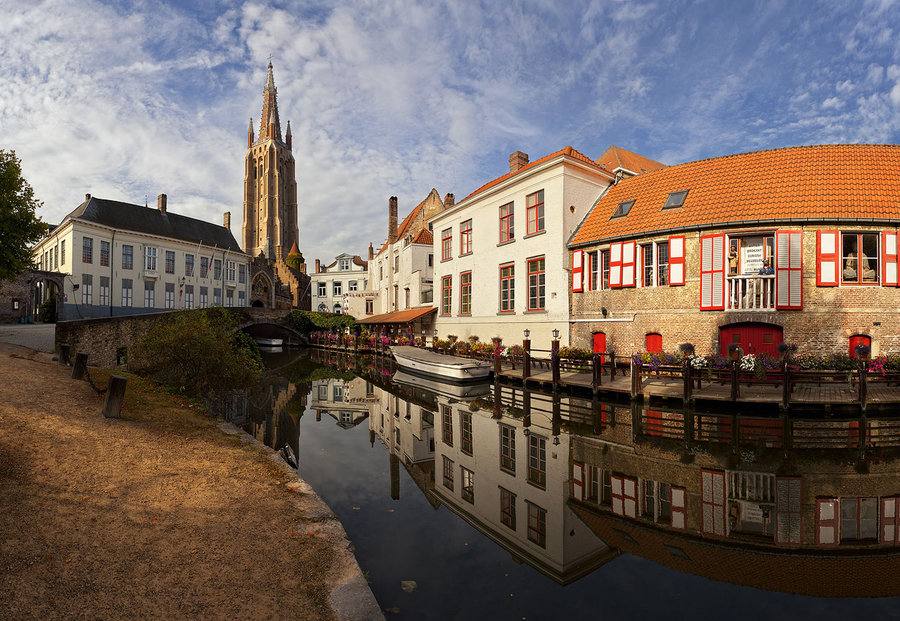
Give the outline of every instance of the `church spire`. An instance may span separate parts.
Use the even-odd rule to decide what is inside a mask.
[[[250,119],[248,130],[248,148],[252,146],[254,141],[254,134],[252,124],[252,116]]]
[[[277,103],[277,89],[274,84],[273,67],[270,60],[267,70],[267,79],[265,88],[263,94],[263,106],[260,121],[259,136],[261,140],[265,138],[275,139],[280,142],[282,138]],[[274,123],[274,131],[270,131],[269,125]]]
[[[290,122],[288,119],[286,130],[285,138],[286,144],[289,150],[293,149],[292,148],[292,136]]]

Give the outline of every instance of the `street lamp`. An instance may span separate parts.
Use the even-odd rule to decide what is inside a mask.
[[[526,328],[523,332],[524,332],[524,335],[525,339],[528,339],[530,335],[530,330]]]
[[[557,329],[553,329],[552,333],[553,337],[554,340],[558,340],[559,334],[559,330]]]

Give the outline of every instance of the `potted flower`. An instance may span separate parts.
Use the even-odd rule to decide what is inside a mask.
[[[684,359],[690,358],[694,355],[695,349],[692,343],[683,343],[679,345],[679,349]]]
[[[730,359],[735,361],[741,359],[743,356],[743,350],[736,343],[732,343],[728,345],[728,350]]]

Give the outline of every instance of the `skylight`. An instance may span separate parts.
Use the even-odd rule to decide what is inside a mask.
[[[667,199],[662,209],[674,208],[682,206],[688,192],[687,189],[683,191],[673,192],[669,194]]]
[[[614,218],[626,216],[635,202],[635,200],[632,200],[619,203],[611,217]]]

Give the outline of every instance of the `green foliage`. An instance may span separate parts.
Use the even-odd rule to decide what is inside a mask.
[[[250,337],[243,332],[234,332],[235,324],[230,314],[221,309],[207,309],[200,311],[187,311],[171,314],[161,318],[150,327],[135,352],[135,370],[139,373],[183,393],[204,397],[219,388],[245,388],[256,382],[262,373],[262,365],[258,350]]]
[[[560,358],[574,360],[587,360],[591,359],[593,352],[583,349],[575,347],[564,346],[559,351]]]
[[[0,280],[9,279],[31,266],[30,247],[45,234],[47,227],[36,215],[36,210],[43,204],[34,197],[33,189],[22,176],[20,160],[15,156],[15,152],[0,149],[0,241]]]
[[[300,266],[305,262],[302,253],[292,253],[294,254],[289,254],[285,260],[285,263],[291,268],[295,270],[300,271]]]
[[[56,297],[51,297],[46,300],[39,306],[38,313],[39,320],[43,323],[51,323],[55,322],[56,316]]]
[[[294,309],[287,316],[288,323],[299,333],[306,334],[310,332],[319,330],[332,331],[336,328],[352,327],[356,322],[355,318],[350,315],[298,310]]]

